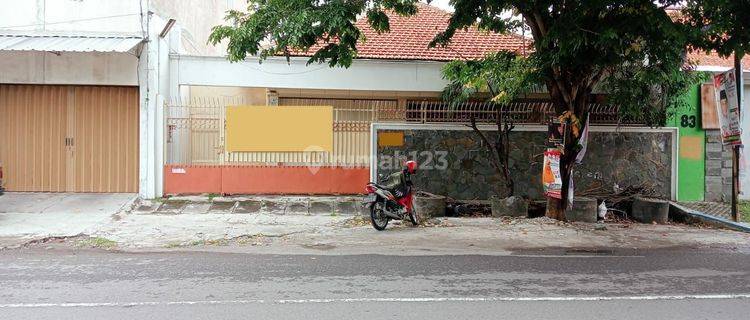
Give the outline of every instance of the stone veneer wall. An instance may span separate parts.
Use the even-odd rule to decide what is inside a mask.
[[[393,158],[405,155],[412,158],[416,151],[419,162],[428,167],[447,163],[445,170],[429,169],[421,170],[414,179],[417,189],[460,199],[486,199],[503,191],[502,178],[489,161],[487,149],[480,144],[476,134],[469,130],[381,130],[377,132],[392,131],[404,131],[404,145],[399,147],[378,147],[378,173],[385,174],[393,171],[389,166]],[[573,175],[577,192],[598,187],[612,189],[616,183],[621,187],[640,184],[645,181],[651,182],[662,197],[671,197],[672,157],[672,134],[668,132],[591,132],[591,142],[583,164],[578,166]],[[511,135],[511,157],[510,164],[515,182],[515,194],[536,199],[543,199],[541,181],[545,131],[513,131]],[[427,157],[432,157],[432,163],[427,162]],[[443,156],[434,152],[442,152]]]
[[[721,135],[719,130],[706,130],[706,144],[705,201],[720,202],[731,202],[732,180],[732,149],[728,146],[723,146],[721,139]]]

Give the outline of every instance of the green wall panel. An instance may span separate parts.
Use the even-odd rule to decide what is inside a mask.
[[[700,95],[700,87],[696,86],[683,97],[687,102],[687,106],[675,110],[672,118],[668,120],[668,125],[679,128],[678,175],[678,186],[677,201],[700,201],[704,200],[705,182],[705,133],[701,126]]]

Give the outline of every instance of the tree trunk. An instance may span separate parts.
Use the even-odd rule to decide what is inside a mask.
[[[570,142],[566,141],[564,153],[560,156],[560,171],[562,183],[561,190],[561,199],[548,197],[547,202],[547,207],[544,215],[553,219],[564,221],[566,220],[565,213],[569,205],[568,200],[570,176],[572,175],[573,166],[575,163],[575,151],[574,147],[576,143],[575,141]]]
[[[565,213],[571,204],[568,201],[570,178],[572,174],[577,154],[576,146],[581,133],[584,129],[585,123],[583,122],[588,114],[587,106],[588,102],[588,96],[589,92],[578,95],[572,106],[567,108],[562,108],[556,104],[558,116],[560,116],[567,111],[573,112],[580,123],[577,129],[577,136],[573,132],[573,124],[569,118],[565,120],[568,129],[565,132],[564,144],[560,160],[560,171],[562,183],[561,190],[561,199],[552,198],[548,198],[545,216],[562,221],[566,220]],[[554,100],[555,92],[552,95]]]
[[[506,188],[508,191],[506,197],[509,197],[515,195],[515,188],[513,179],[512,180],[512,177],[506,179]]]
[[[561,199],[552,198],[548,197],[546,207],[545,216],[549,218],[558,220],[565,221],[565,206]]]

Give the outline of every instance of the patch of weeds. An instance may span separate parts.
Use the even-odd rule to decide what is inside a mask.
[[[193,241],[192,241],[187,245],[192,246],[199,246],[204,245],[205,240],[195,240]]]
[[[167,243],[164,247],[165,248],[171,249],[172,248],[178,248],[183,247],[183,244],[179,242],[169,242],[171,243]]]
[[[256,246],[267,245],[271,241],[265,235],[261,234],[257,234],[255,235],[245,235],[237,237],[233,239],[238,245],[246,246],[248,245],[252,246]]]
[[[353,217],[344,221],[343,220],[342,226],[347,228],[360,227],[365,226],[370,224],[370,219],[371,218],[360,215]]]
[[[228,245],[228,240],[224,239],[211,239],[207,240],[196,240],[189,243],[189,246],[224,246]]]
[[[212,202],[214,198],[221,196],[219,195],[221,194],[213,193],[209,193],[207,196],[209,202]]]
[[[740,218],[742,222],[750,222],[750,201],[746,200],[743,200],[739,202],[739,206]]]
[[[81,247],[86,247],[103,249],[108,250],[113,249],[117,247],[117,242],[112,240],[101,237],[92,237],[90,238],[83,239],[76,242],[76,246]]]
[[[422,218],[420,222],[419,226],[426,227],[450,227],[454,226],[454,225],[442,219],[438,218],[432,218],[426,219]],[[411,222],[405,222],[407,221],[403,222],[411,226]]]
[[[214,239],[212,240],[208,240],[204,241],[204,245],[217,246],[224,246],[228,245],[228,240],[224,239]]]

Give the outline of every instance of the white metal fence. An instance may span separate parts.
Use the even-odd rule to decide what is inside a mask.
[[[312,164],[330,166],[369,166],[371,160],[370,149],[370,125],[375,122],[428,123],[467,123],[472,116],[479,122],[494,123],[497,105],[484,102],[468,102],[455,107],[443,102],[431,100],[417,101],[364,99],[285,98],[281,97],[278,104],[284,106],[333,106],[333,151],[285,152],[226,152],[224,146],[225,106],[246,105],[241,99],[205,98],[172,101],[166,104],[166,122],[167,160],[168,164],[226,164],[301,165]],[[515,122],[521,124],[544,124],[550,116],[555,115],[551,102],[522,101],[503,106]],[[628,125],[637,125],[637,123],[620,121],[616,107],[591,103],[590,108],[591,124]]]
[[[194,99],[187,101],[173,101],[167,104],[167,163],[172,164],[225,164],[304,165],[313,163],[317,165],[332,166],[370,166],[369,132],[371,123],[377,120],[381,110],[397,110],[397,100],[306,99],[280,98],[280,105],[305,107],[326,105],[333,106],[333,152],[320,151],[298,152],[226,152],[224,146],[224,120],[226,106],[243,105],[242,101],[230,101],[223,99]]]

